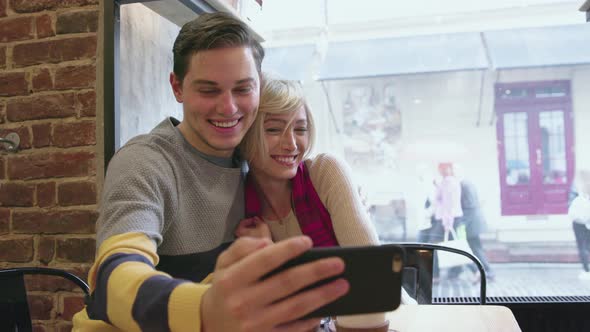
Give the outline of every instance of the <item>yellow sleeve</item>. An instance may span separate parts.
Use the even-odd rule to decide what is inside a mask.
[[[108,326],[124,331],[142,331],[146,330],[171,331],[201,331],[201,313],[200,306],[202,296],[209,287],[208,285],[173,278],[167,274],[155,270],[158,260],[155,245],[147,236],[141,233],[125,233],[110,237],[101,244],[97,254],[96,260],[89,273],[89,282],[92,296],[88,299],[86,309],[74,317],[74,331],[101,331]]]

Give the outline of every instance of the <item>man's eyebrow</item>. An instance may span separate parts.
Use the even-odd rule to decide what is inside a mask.
[[[213,81],[200,79],[196,79],[191,82],[192,85],[202,85],[213,86],[217,86],[219,85],[217,82]],[[236,85],[242,84],[249,83],[254,81],[254,78],[249,77],[249,78],[242,79],[235,82]]]
[[[241,84],[254,82],[255,81],[254,78],[250,77],[236,81],[236,84]]]
[[[191,82],[192,85],[203,85],[216,86],[219,84],[214,81],[204,80],[200,79],[196,79]]]

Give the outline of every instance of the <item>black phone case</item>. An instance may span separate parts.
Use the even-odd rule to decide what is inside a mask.
[[[347,279],[351,288],[346,295],[308,314],[304,318],[383,312],[395,310],[399,305],[401,300],[402,270],[405,259],[405,253],[402,247],[392,244],[377,246],[353,247],[332,247],[311,249],[300,256],[288,262],[265,277],[273,275],[291,267],[319,259],[336,256],[342,258],[347,266],[342,274],[321,281],[304,288],[300,292],[319,286],[339,278]]]

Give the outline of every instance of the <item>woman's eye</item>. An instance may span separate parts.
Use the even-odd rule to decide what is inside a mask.
[[[275,134],[281,133],[282,130],[279,128],[267,128],[264,130],[268,133]]]
[[[305,134],[308,130],[307,128],[303,127],[301,128],[296,128],[295,131],[300,134]]]

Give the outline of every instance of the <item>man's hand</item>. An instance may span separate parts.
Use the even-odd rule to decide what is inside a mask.
[[[212,287],[203,296],[201,309],[202,319],[202,332],[221,332],[230,331],[234,332],[253,331],[259,332],[274,331],[308,331],[319,324],[319,319],[297,320],[302,316],[322,306],[335,300],[348,292],[349,286],[348,282],[342,279],[338,279],[325,285],[292,295],[298,291],[320,280],[340,274],[344,269],[344,262],[339,258],[328,258],[294,267],[263,280],[261,278],[284,263],[311,248],[312,242],[308,237],[299,236],[273,244],[267,239],[258,239],[250,237],[240,238],[218,257]]]
[[[269,227],[264,220],[256,216],[256,217],[249,218],[241,220],[239,224],[234,233],[237,238],[247,236],[259,238],[264,238],[272,240],[272,236]]]

